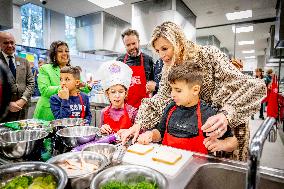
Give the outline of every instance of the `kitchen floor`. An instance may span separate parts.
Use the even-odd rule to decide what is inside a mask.
[[[263,151],[262,156],[260,162],[261,166],[269,167],[273,168],[284,169],[284,146],[280,138],[279,131],[278,129],[277,134],[277,139],[275,143],[268,142],[268,140],[265,142]],[[254,134],[261,124],[262,124],[263,120],[259,119],[259,113],[258,113],[254,115],[254,120],[250,120],[249,125],[251,133],[250,134],[250,138],[252,138]]]

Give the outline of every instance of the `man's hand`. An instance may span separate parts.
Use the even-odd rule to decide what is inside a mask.
[[[13,112],[17,112],[21,110],[22,108],[15,102],[10,102],[9,107],[9,111]]]
[[[20,99],[16,101],[17,105],[21,107],[22,109],[26,103],[27,102],[23,99]]]
[[[64,87],[64,88],[58,91],[58,96],[62,99],[68,100],[69,98],[69,91],[67,87]]]

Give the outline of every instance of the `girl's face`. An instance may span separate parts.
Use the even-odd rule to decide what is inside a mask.
[[[174,48],[172,44],[165,38],[164,37],[160,37],[155,41],[154,42],[154,47],[155,51],[159,54],[159,57],[163,60],[164,64],[169,65],[171,66],[174,55]]]
[[[106,95],[107,95],[110,101],[110,102],[114,108],[123,108],[124,104],[124,101],[127,95],[127,92],[123,86],[118,84],[119,85],[115,85],[111,87],[106,91]]]
[[[57,52],[56,56],[59,66],[62,67],[66,66],[68,64],[70,56],[69,55],[69,50],[67,46],[65,45],[61,45],[57,48]]]

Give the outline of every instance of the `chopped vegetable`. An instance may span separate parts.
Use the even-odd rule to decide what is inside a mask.
[[[57,187],[56,179],[51,175],[47,175],[49,176],[41,176],[33,178],[34,177],[28,176],[20,176],[16,177],[9,182],[3,187],[0,189],[56,189]]]
[[[32,177],[30,176],[20,176],[15,178],[9,182],[3,187],[0,189],[28,189],[28,187],[32,182]]]
[[[128,179],[128,181],[121,181],[113,180],[108,182],[101,187],[101,189],[158,189],[158,185],[157,184],[147,180],[146,181],[145,176],[142,180],[140,176],[139,179],[134,182],[132,178],[130,183]]]

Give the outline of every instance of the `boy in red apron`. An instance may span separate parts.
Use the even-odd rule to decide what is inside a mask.
[[[173,101],[166,107],[161,121],[156,128],[150,131],[147,131],[139,136],[138,143],[147,144],[151,142],[157,142],[162,141],[162,144],[173,147],[196,152],[206,154],[210,151],[211,152],[221,151],[232,152],[237,146],[237,140],[228,127],[228,131],[219,139],[210,137],[206,138],[206,134],[202,132],[201,127],[207,120],[210,117],[217,113],[215,110],[199,99],[199,93],[201,89],[203,77],[202,68],[197,63],[191,62],[186,62],[182,64],[173,66],[171,69],[168,77],[172,90],[171,94]]]
[[[101,83],[106,95],[110,102],[110,106],[104,108],[101,112],[101,123],[100,129],[101,133],[106,134],[116,133],[119,129],[127,129],[133,125],[135,117],[137,113],[137,109],[128,104],[125,103],[125,99],[126,99],[131,82],[132,74],[133,73],[130,67],[122,62],[118,61],[113,61],[109,62],[103,63],[98,72],[101,76]]]
[[[69,118],[81,118],[87,120],[87,124],[91,123],[92,116],[90,110],[90,105],[88,96],[86,94],[79,91],[80,77],[80,71],[77,67],[67,66],[60,69],[60,83],[62,89],[58,91],[58,94],[51,96],[50,100],[50,104],[53,114],[56,119]]]

